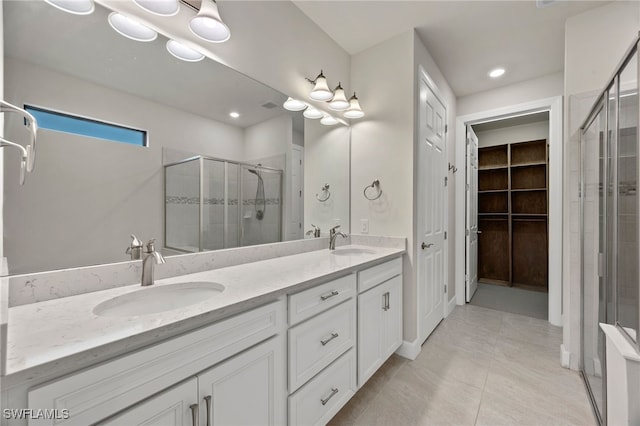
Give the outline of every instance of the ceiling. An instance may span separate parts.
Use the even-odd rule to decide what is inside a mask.
[[[66,74],[175,108],[238,127],[244,128],[283,114],[295,115],[281,108],[286,96],[265,85],[214,61],[206,59],[196,63],[188,63],[174,58],[165,49],[166,38],[159,36],[154,42],[144,43],[133,41],[121,36],[111,29],[107,21],[109,11],[97,4],[94,14],[80,17],[59,11],[43,2],[27,1],[4,1],[5,54]],[[301,130],[303,123],[302,114],[296,113],[294,120],[296,130]],[[229,117],[231,110],[240,113],[240,117],[236,119]],[[266,109],[265,104],[276,105]]]
[[[392,1],[293,0],[294,4],[350,54],[355,54],[415,27],[417,32],[457,96],[464,96],[562,71],[564,67],[564,26],[567,18],[607,3],[607,1],[561,1],[543,8],[537,8],[535,1],[526,0],[514,1]],[[490,79],[487,74],[490,70],[500,65],[508,70],[502,78]]]

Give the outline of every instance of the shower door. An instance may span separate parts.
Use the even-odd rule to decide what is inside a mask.
[[[241,216],[241,246],[271,243],[282,241],[282,171],[265,167],[242,165],[240,182],[242,195]]]

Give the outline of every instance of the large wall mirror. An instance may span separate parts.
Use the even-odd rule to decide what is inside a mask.
[[[166,255],[172,255],[304,238],[312,222],[324,229],[336,224],[349,231],[349,165],[350,131],[347,126],[325,126],[282,108],[287,96],[207,58],[199,62],[185,62],[170,55],[165,47],[168,39],[161,35],[152,42],[137,42],[115,33],[107,21],[110,11],[97,4],[95,13],[87,16],[70,15],[39,1],[4,2],[4,68],[5,100],[17,106],[30,108],[41,116],[36,165],[23,187],[19,185],[19,163],[15,152],[7,151],[4,156],[4,249],[10,275],[131,260],[125,252],[134,233],[142,242],[154,237]],[[19,139],[24,122],[8,114],[5,120],[5,137]],[[330,185],[331,198],[322,203],[323,189],[324,184]]]

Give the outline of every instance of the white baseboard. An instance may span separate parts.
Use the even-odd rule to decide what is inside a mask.
[[[565,348],[564,344],[561,344],[560,348],[561,354],[561,366],[565,368],[570,369],[571,367],[570,363],[571,359],[571,353]]]
[[[404,358],[411,360],[415,360],[421,351],[421,344],[417,338],[413,342],[403,341],[400,347],[396,350],[396,354]]]
[[[449,316],[450,313],[454,310],[457,305],[457,302],[456,297],[454,297],[448,302],[445,316],[445,318]]]

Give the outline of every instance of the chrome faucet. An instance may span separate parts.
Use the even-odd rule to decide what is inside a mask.
[[[151,239],[146,245],[146,249],[144,252],[142,267],[141,286],[149,286],[154,284],[154,268],[155,264],[162,264],[166,263],[164,257],[160,253],[156,251],[154,245],[155,239]]]
[[[330,229],[329,234],[329,250],[335,250],[335,243],[337,236],[340,236],[344,238],[348,238],[348,235],[347,235],[342,232],[337,231],[338,228],[340,228],[340,225],[337,225]]]
[[[313,224],[310,225],[314,228],[313,229],[306,232],[306,235],[313,235],[315,239],[316,238],[320,238],[321,234],[321,231],[319,227]]]
[[[129,255],[130,255],[131,260],[137,260],[141,259],[141,255],[143,247],[143,243],[133,234],[131,234],[132,241],[130,245],[126,250],[125,253]]]

